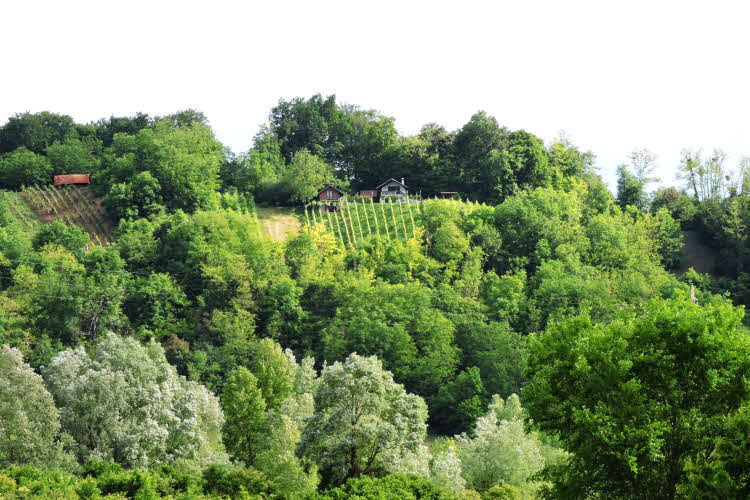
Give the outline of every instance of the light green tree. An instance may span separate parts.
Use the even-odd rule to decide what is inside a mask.
[[[270,409],[275,409],[291,394],[294,387],[294,378],[296,365],[290,362],[282,350],[279,344],[270,339],[262,339],[256,343],[253,349],[252,371],[258,382],[258,386],[261,392],[266,405]]]
[[[269,339],[263,339],[254,346],[253,372],[241,366],[231,372],[224,388],[222,403],[226,416],[226,422],[223,429],[224,441],[233,457],[262,471],[285,498],[300,498],[316,489],[318,483],[317,468],[296,456],[296,448],[300,440],[300,429],[304,419],[312,415],[313,407],[312,396],[316,383],[316,376],[311,357],[298,364],[290,351],[283,352],[278,344]]]
[[[285,191],[289,193],[291,202],[305,203],[313,199],[320,190],[328,184],[334,184],[340,189],[345,189],[345,183],[335,178],[332,167],[305,149],[296,152],[288,166],[282,171],[280,181]]]
[[[250,465],[254,463],[260,435],[266,428],[266,405],[258,385],[257,379],[246,367],[238,367],[230,373],[224,386],[221,401],[226,417],[222,432],[226,448],[233,457]]]
[[[306,422],[299,448],[301,454],[319,465],[325,485],[339,485],[348,479],[366,475],[380,475],[388,472],[400,457],[417,449],[423,442],[426,432],[427,407],[420,397],[407,393],[401,385],[394,382],[390,372],[384,370],[378,358],[351,354],[343,363],[337,362],[323,369],[314,399],[315,409],[313,416]]]

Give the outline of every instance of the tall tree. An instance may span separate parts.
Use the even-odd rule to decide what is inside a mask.
[[[641,184],[645,186],[652,182],[659,182],[658,178],[652,177],[652,175],[657,166],[656,162],[657,156],[652,152],[645,148],[640,149],[634,149],[630,154],[632,172]]]
[[[272,109],[269,118],[271,129],[279,139],[281,151],[287,162],[291,161],[295,153],[302,149],[306,149],[315,156],[325,157],[326,150],[331,146],[332,139],[328,126],[336,121],[340,112],[336,103],[336,96],[332,95],[324,98],[320,94],[316,94],[309,99],[295,98],[289,101],[281,99],[278,105]]]
[[[675,498],[677,485],[683,480],[686,460],[710,449],[716,431],[729,413],[740,407],[750,395],[750,343],[746,332],[738,329],[744,312],[721,300],[703,307],[692,305],[688,297],[683,294],[671,300],[651,300],[639,316],[626,315],[610,324],[594,324],[584,315],[558,323],[530,342],[528,368],[529,384],[522,392],[529,419],[543,431],[558,434],[565,449],[572,453],[568,465],[552,472],[556,496],[568,498],[595,495],[632,498]]]
[[[258,442],[262,433],[266,428],[266,405],[255,376],[246,367],[238,367],[229,374],[227,378],[221,400],[226,417],[226,422],[222,429],[225,445],[232,456],[236,459],[241,460],[247,465],[253,464],[259,447]]]
[[[470,120],[455,134],[454,147],[455,160],[460,171],[461,181],[459,190],[474,198],[478,198],[482,195],[481,191],[487,182],[487,167],[481,163],[492,151],[500,151],[508,145],[508,137],[510,133],[508,129],[500,126],[495,118],[481,111],[472,116]],[[498,184],[494,181],[493,186]]]
[[[680,177],[685,180],[688,191],[692,191],[695,198],[701,201],[708,200],[717,200],[724,196],[726,185],[726,173],[724,167],[726,155],[723,151],[715,149],[710,156],[703,158],[703,150],[690,150],[686,149],[682,152],[682,158],[679,170]]]
[[[624,165],[619,165],[617,171],[618,175],[617,188],[617,202],[620,207],[624,208],[629,205],[635,206],[640,209],[645,209],[646,197],[644,190],[644,184]]]
[[[319,464],[325,486],[340,485],[348,479],[366,475],[381,475],[389,471],[396,459],[407,453],[415,451],[423,442],[426,432],[427,407],[420,397],[407,393],[401,385],[394,382],[390,372],[383,370],[381,363],[374,357],[367,358],[352,354],[343,363],[337,362],[324,368],[314,398],[315,410],[304,429],[299,449],[302,455]]]

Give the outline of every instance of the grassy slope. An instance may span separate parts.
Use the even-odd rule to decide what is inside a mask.
[[[266,207],[256,206],[256,214],[262,228],[263,232],[275,240],[282,241],[299,232],[302,226],[298,212],[295,208],[289,207]]]

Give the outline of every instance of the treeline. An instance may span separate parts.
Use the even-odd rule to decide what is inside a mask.
[[[4,399],[0,440],[0,485],[15,493],[29,484],[50,484],[43,472],[17,465],[68,470],[67,492],[89,487],[92,495],[202,495],[333,498],[397,490],[405,498],[428,490],[438,498],[559,496],[673,497],[678,491],[714,486],[737,471],[711,451],[741,441],[749,371],[746,334],[738,329],[743,312],[697,282],[698,307],[689,302],[691,274],[679,279],[667,271],[681,261],[683,213],[667,204],[635,205],[611,194],[590,168],[591,157],[562,140],[547,148],[526,132],[507,132],[481,112],[448,139],[443,153],[416,155],[435,160],[433,170],[413,166],[390,175],[418,179],[417,171],[459,183],[466,196],[488,204],[428,199],[407,238],[385,238],[375,233],[343,245],[321,224],[313,224],[282,244],[261,235],[251,202],[273,192],[304,202],[307,191],[337,177],[367,188],[390,152],[419,138],[382,139],[390,119],[316,97],[279,103],[250,153],[230,156],[196,112],[155,119],[143,116],[92,123],[95,186],[118,224],[113,245],[87,250],[88,236],[75,226],[58,222],[30,230],[0,205],[0,382],[18,388]],[[0,164],[19,153],[50,161],[50,147],[84,142],[76,124],[61,137],[15,142]],[[135,488],[109,487],[111,475]],[[438,165],[449,165],[454,177],[438,175]],[[36,115],[17,115],[12,130]],[[427,429],[441,437],[426,444]]]
[[[338,104],[335,97],[317,95],[307,99],[282,100],[270,112],[269,121],[255,137],[252,149],[236,155],[217,142],[204,115],[191,109],[158,118],[139,113],[132,117],[112,117],[87,124],[76,124],[71,117],[47,112],[14,114],[0,130],[0,188],[13,189],[49,182],[53,174],[93,173],[93,185],[116,221],[125,216],[146,216],[163,206],[168,210],[182,209],[189,212],[218,206],[221,202],[210,195],[217,190],[238,193],[247,198],[239,203],[252,206],[252,197],[271,203],[289,204],[308,203],[326,183],[354,193],[361,189],[372,189],[389,177],[405,178],[412,193],[430,197],[442,191],[460,192],[464,199],[495,204],[524,189],[557,186],[565,176],[592,176],[594,155],[578,150],[563,137],[547,148],[541,139],[525,131],[511,131],[499,125],[496,119],[481,111],[457,131],[448,131],[435,123],[426,124],[416,136],[398,136],[393,118],[355,106]]]
[[[579,151],[563,138],[546,148],[542,140],[526,131],[511,131],[483,112],[478,112],[458,131],[450,131],[434,123],[427,124],[415,136],[398,136],[393,119],[374,111],[337,103],[335,96],[324,97],[316,95],[308,99],[281,100],[271,111],[267,125],[255,136],[253,148],[247,153],[231,158],[222,173],[223,185],[254,193],[258,199],[275,202],[293,200],[306,202],[316,194],[315,189],[306,191],[304,186],[332,183],[345,190],[373,189],[387,178],[404,178],[412,193],[429,197],[443,191],[459,192],[466,199],[495,204],[524,189],[557,185],[564,176],[591,175],[594,157],[591,153]],[[312,155],[324,162],[327,168],[312,168],[305,165],[307,155]]]

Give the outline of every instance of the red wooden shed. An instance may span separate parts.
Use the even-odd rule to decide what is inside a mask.
[[[54,175],[54,185],[83,184],[91,184],[90,179],[90,174],[68,174],[64,175]]]

